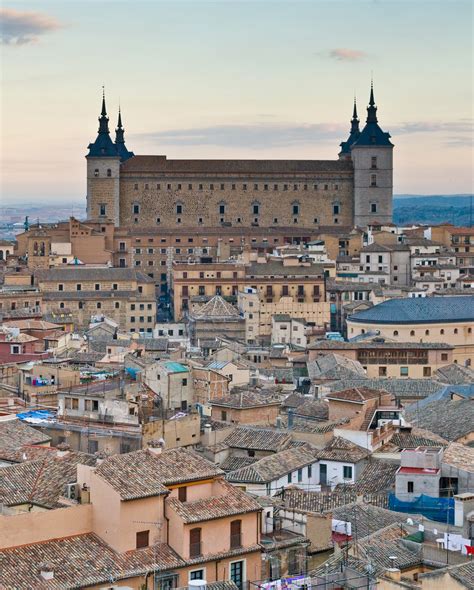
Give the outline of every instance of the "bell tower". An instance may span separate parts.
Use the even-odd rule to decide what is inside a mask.
[[[88,146],[89,152],[86,157],[87,165],[87,216],[89,220],[101,221],[112,220],[117,227],[119,225],[120,213],[120,163],[121,159],[116,146],[110,136],[105,98],[105,92],[103,92],[101,113],[99,119],[99,128],[96,140]]]

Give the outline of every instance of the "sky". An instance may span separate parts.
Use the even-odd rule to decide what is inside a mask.
[[[472,2],[452,0],[338,0],[324,1],[220,0],[212,2],[191,1],[93,0],[27,1],[3,0],[0,10],[1,109],[0,136],[1,202],[84,201],[87,147],[97,134],[102,85],[105,89],[111,129],[115,126],[120,103],[128,148],[138,154],[165,154],[170,158],[216,158],[337,159],[339,143],[347,138],[354,94],[358,102],[360,118],[364,123],[372,75],[380,127],[391,133],[394,150],[394,192],[398,194],[449,194],[473,192],[473,91]]]

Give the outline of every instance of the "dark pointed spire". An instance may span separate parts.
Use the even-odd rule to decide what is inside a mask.
[[[354,95],[353,117],[352,115],[351,126],[351,135],[354,134],[358,134],[360,130],[359,127],[359,121],[357,111],[356,98]]]
[[[370,92],[369,105],[367,108],[367,123],[377,123],[377,108],[375,105],[373,85],[373,80],[371,80],[371,88]]]
[[[134,155],[133,152],[129,152],[125,146],[124,131],[125,131],[122,124],[121,113],[121,109],[119,105],[119,111],[118,116],[117,127],[115,131],[116,135],[115,136],[115,143],[117,151],[122,161],[126,160]]]
[[[98,135],[94,143],[90,143],[88,157],[117,157],[117,151],[115,146],[110,137],[109,124],[108,126],[109,120],[107,114],[105,98],[105,91],[103,86],[101,113],[99,119],[99,124]]]
[[[99,118],[99,131],[98,129],[99,134],[103,133],[107,134],[109,133],[109,129],[108,124],[109,119],[107,115],[105,97],[105,90],[102,86],[103,90],[102,103],[101,115]]]

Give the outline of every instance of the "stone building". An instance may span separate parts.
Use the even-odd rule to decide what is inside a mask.
[[[87,213],[89,219],[114,221],[115,226],[168,228],[181,227],[280,227],[300,225],[305,227],[365,225],[371,221],[390,222],[392,217],[392,145],[389,134],[382,131],[378,124],[373,88],[371,88],[366,125],[361,131],[355,103],[349,138],[341,146],[338,160],[169,160],[163,155],[136,156],[125,147],[124,134],[120,113],[114,143],[111,138],[104,97],[97,138],[89,147],[87,158]]]
[[[92,316],[106,316],[117,322],[121,329],[132,332],[145,332],[152,333],[156,317],[156,306],[154,280],[138,271],[132,269],[110,268],[89,268],[77,266],[48,269],[36,270],[35,278],[43,297],[43,311],[50,311],[67,308],[72,312],[75,325],[83,328],[87,326]]]

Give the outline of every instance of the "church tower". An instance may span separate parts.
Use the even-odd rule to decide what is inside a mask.
[[[354,167],[354,224],[363,227],[369,223],[377,221],[383,223],[392,222],[393,178],[393,145],[390,140],[390,134],[383,131],[378,124],[377,113],[374,97],[373,84],[371,84],[369,104],[367,108],[367,116],[366,125],[349,148]]]
[[[119,198],[120,192],[120,163],[121,159],[116,147],[110,136],[105,99],[105,93],[103,93],[101,114],[99,118],[99,128],[96,140],[88,146],[89,152],[86,157],[87,163],[87,219],[103,221],[112,220],[118,227],[120,216]]]

